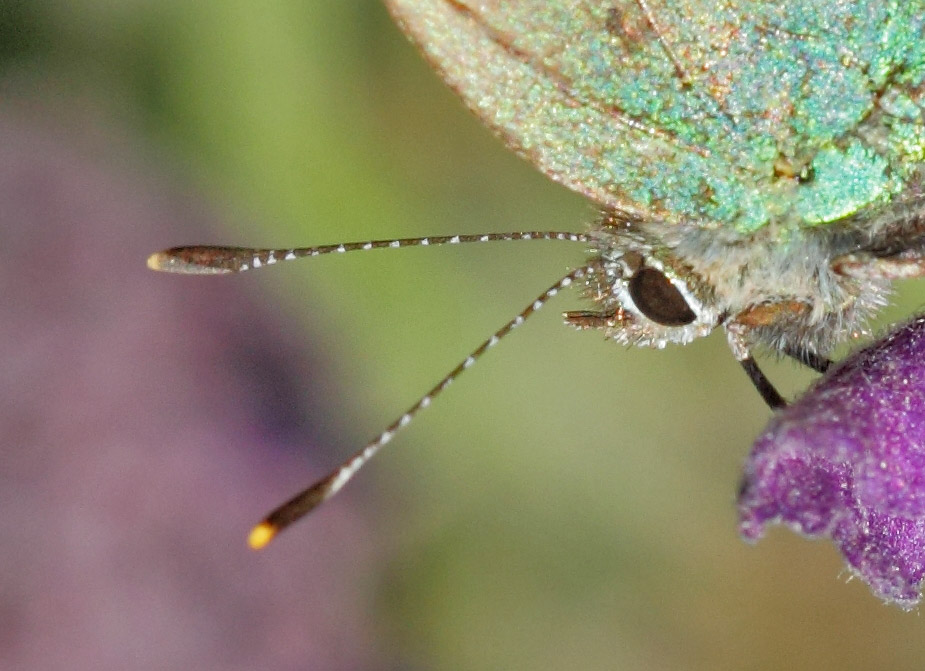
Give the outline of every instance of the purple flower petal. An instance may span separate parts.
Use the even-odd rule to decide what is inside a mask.
[[[850,569],[869,584],[875,595],[909,609],[920,600],[920,586],[925,576],[925,316],[920,316],[873,344],[857,352],[827,373],[798,401],[776,414],[754,445],[746,464],[744,481],[739,501],[740,531],[748,541],[758,541],[768,523],[780,523],[810,537],[830,537],[844,556]]]

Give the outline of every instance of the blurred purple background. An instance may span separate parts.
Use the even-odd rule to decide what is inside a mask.
[[[0,284],[3,288],[0,351],[2,358],[0,472],[2,546],[0,561],[0,669],[391,669],[374,645],[367,580],[376,555],[363,513],[346,500],[319,513],[313,534],[288,534],[263,554],[247,550],[246,531],[270,507],[348,450],[337,439],[338,407],[318,390],[329,384],[324,360],[285,318],[253,297],[241,282],[156,275],[145,268],[144,257],[167,241],[207,235],[216,218],[198,199],[133,157],[125,142],[80,119],[51,118],[38,109],[0,112]]]

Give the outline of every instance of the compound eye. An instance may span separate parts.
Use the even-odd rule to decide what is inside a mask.
[[[628,284],[628,291],[637,309],[646,317],[652,321],[665,326],[683,326],[694,322],[697,317],[677,287],[661,272],[652,268],[642,268],[633,275]]]

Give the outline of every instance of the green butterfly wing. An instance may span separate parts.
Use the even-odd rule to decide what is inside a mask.
[[[896,199],[916,181],[925,150],[922,85],[925,80],[925,1],[793,0],[782,2],[703,0],[614,0],[607,2],[548,0],[385,0],[395,19],[464,102],[513,149],[551,178],[628,217],[706,227],[732,227],[745,234],[773,223],[789,227],[817,226]]]

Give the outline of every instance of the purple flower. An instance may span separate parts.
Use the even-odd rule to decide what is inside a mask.
[[[876,596],[909,609],[920,600],[920,586],[925,576],[925,316],[920,316],[851,356],[827,373],[798,401],[776,414],[755,444],[746,465],[744,481],[739,501],[740,531],[748,541],[758,541],[768,523],[781,523],[808,537],[830,537],[842,553],[851,571],[867,582]]]

